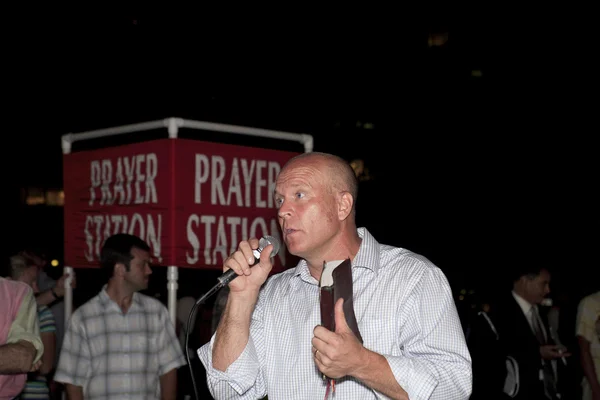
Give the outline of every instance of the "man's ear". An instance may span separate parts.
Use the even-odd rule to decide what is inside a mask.
[[[125,265],[122,263],[116,263],[114,267],[114,276],[118,276],[121,277],[125,275],[126,269]]]
[[[524,289],[526,286],[528,282],[528,278],[524,275],[520,277],[514,282],[513,287],[515,289]]]
[[[354,200],[352,196],[349,192],[345,191],[339,194],[338,203],[338,217],[340,220],[344,220],[350,215],[353,206]]]

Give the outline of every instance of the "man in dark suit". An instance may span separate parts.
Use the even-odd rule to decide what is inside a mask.
[[[483,329],[474,333],[471,349],[473,359],[474,381],[473,398],[502,398],[504,379],[498,379],[499,369],[502,378],[507,375],[504,363],[507,355],[513,357],[518,364],[518,393],[512,398],[520,400],[555,400],[560,398],[560,376],[570,354],[565,348],[557,345],[554,339],[554,333],[549,327],[546,307],[541,305],[550,291],[550,272],[546,268],[526,265],[524,269],[517,270],[512,281],[512,291],[501,297],[491,310],[489,314],[496,331],[485,340]],[[481,367],[476,371],[477,364]]]

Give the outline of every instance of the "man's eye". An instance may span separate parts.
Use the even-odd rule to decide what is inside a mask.
[[[276,198],[275,201],[275,206],[279,208],[283,203],[283,199],[281,198]]]
[[[298,198],[302,198],[306,195],[305,194],[301,192],[297,192],[299,193],[296,193],[296,197]]]

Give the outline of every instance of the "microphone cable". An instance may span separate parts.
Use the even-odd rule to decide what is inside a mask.
[[[238,276],[234,270],[230,269],[224,273],[217,279],[217,283],[205,294],[196,301],[189,314],[186,326],[185,339],[185,350],[187,362],[189,367],[192,384],[196,400],[200,400],[189,353],[189,336],[192,317],[197,307],[201,304],[208,298],[217,292]],[[272,259],[279,251],[281,246],[278,238],[272,236],[266,235],[259,240],[259,247],[253,251],[256,262],[252,265],[255,265],[259,262],[261,251],[269,245],[274,245],[270,255]]]
[[[196,400],[200,400],[197,387],[193,369],[189,352],[189,345],[190,327],[192,324],[192,318],[198,306],[204,302],[208,298],[220,290],[225,284],[224,283],[216,285],[209,291],[197,300],[190,311],[186,325],[185,338],[185,351],[194,393]]]

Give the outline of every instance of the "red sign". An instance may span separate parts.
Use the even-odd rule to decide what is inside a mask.
[[[100,249],[105,239],[112,234],[123,232],[137,235],[148,243],[157,264],[167,266],[221,269],[223,261],[234,251],[241,240],[269,235],[281,238],[273,197],[275,180],[283,164],[297,153],[183,139],[163,139],[122,146],[70,153],[64,156],[65,226],[65,265],[76,267],[98,267]],[[286,268],[286,258],[291,258],[282,241],[282,248],[275,259],[275,269]]]

